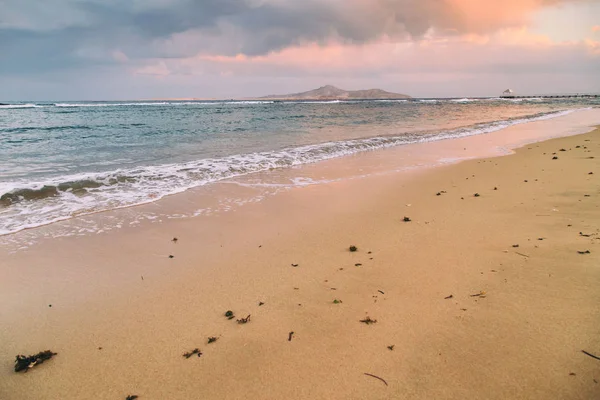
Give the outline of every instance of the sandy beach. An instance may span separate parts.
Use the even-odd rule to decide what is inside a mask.
[[[130,394],[149,399],[600,399],[600,359],[600,322],[600,130],[528,144],[554,125],[558,136],[580,133],[570,127],[579,117],[574,114],[565,119],[537,122],[475,137],[402,147],[304,167],[308,174],[345,176],[349,170],[364,170],[366,177],[298,188],[240,207],[232,212],[146,225],[95,235],[46,239],[17,252],[0,249],[0,399],[124,399]],[[400,164],[411,154],[429,166],[428,152],[473,160],[371,175]],[[50,349],[58,355],[25,373],[13,372],[16,354],[31,354]],[[193,203],[193,192],[165,199],[157,208]],[[505,143],[524,144],[510,156]],[[586,111],[587,118],[598,119],[598,109]],[[202,354],[184,358],[183,354],[198,348]],[[234,319],[224,316],[231,309]]]

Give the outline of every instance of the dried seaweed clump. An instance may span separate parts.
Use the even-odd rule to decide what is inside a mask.
[[[199,357],[201,357],[203,353],[197,348],[195,348],[195,349],[189,352],[184,353],[183,356],[184,357],[187,359],[188,359],[194,355],[196,355]]]
[[[15,364],[14,368],[15,372],[27,372],[31,368],[39,364],[41,364],[45,361],[50,359],[57,354],[49,350],[45,350],[34,355],[27,356],[21,355],[17,355],[15,360]]]
[[[364,319],[359,321],[359,322],[364,323],[368,325],[372,324],[377,323],[377,320],[372,319],[368,316]]]

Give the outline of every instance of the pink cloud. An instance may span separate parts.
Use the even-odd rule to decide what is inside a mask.
[[[592,32],[600,32],[600,25],[597,25],[595,26],[592,27]]]

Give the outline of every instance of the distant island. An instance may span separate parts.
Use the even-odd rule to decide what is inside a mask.
[[[353,99],[357,100],[362,99],[409,99],[413,97],[403,94],[393,93],[378,89],[374,89],[350,91],[342,89],[329,85],[313,90],[305,92],[281,95],[270,95],[258,98],[262,100],[338,100]]]

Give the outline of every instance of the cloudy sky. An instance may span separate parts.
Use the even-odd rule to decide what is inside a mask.
[[[0,100],[74,100],[176,98],[230,98],[302,91],[329,84],[349,89],[380,88],[420,97],[497,95],[509,87],[521,93],[600,92],[600,0],[0,0]]]

